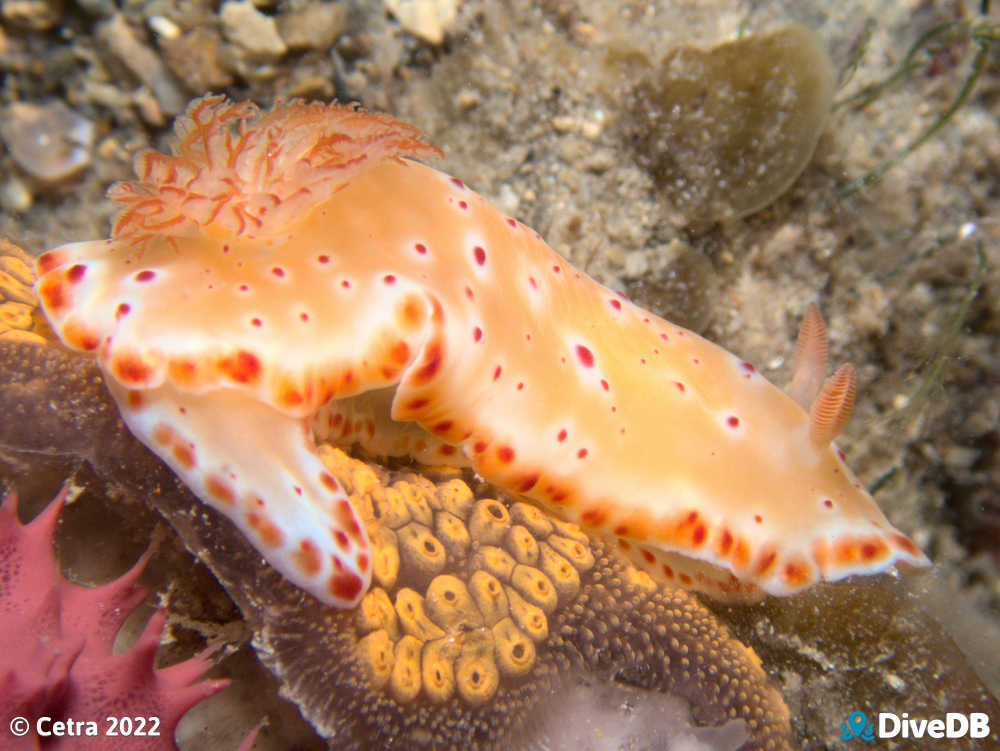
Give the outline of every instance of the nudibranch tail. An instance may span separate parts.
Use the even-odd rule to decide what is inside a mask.
[[[232,389],[204,394],[186,393],[168,385],[156,389],[127,390],[113,378],[105,379],[131,432],[161,457],[200,499],[230,518],[272,566],[321,601],[340,607],[354,607],[368,589],[372,570],[372,553],[364,526],[337,479],[326,469],[316,452],[313,436],[302,419],[295,419]]]

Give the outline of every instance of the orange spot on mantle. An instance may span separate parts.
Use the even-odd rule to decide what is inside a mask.
[[[306,576],[313,577],[317,575],[321,568],[321,563],[320,554],[317,545],[309,539],[303,539],[296,550],[291,551],[291,556],[295,564]]]
[[[247,524],[258,534],[262,542],[270,547],[277,547],[282,544],[284,536],[280,529],[264,516],[256,512],[251,512],[246,515]]]

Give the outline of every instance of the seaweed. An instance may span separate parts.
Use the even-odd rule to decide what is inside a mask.
[[[921,378],[915,392],[906,400],[906,404],[889,419],[900,429],[912,420],[932,399],[941,388],[950,367],[964,327],[968,321],[973,305],[983,284],[987,266],[986,257],[981,239],[976,241],[975,248],[977,265],[967,285],[965,293],[932,347],[931,353],[915,371]],[[876,478],[868,487],[869,494],[874,495],[894,477],[901,468],[897,463]]]
[[[937,118],[910,143],[855,180],[840,188],[837,193],[838,198],[843,199],[855,194],[865,187],[879,182],[884,174],[905,159],[935,135],[968,101],[978,81],[986,69],[992,45],[1000,41],[1000,25],[982,20],[973,21],[959,20],[937,24],[921,35],[911,46],[901,62],[891,73],[879,81],[864,88],[852,95],[834,103],[833,111],[847,107],[856,111],[864,108],[884,95],[896,85],[907,80],[917,71],[926,68],[930,71],[936,70],[936,58],[957,46],[963,46],[971,42],[978,47],[966,78],[957,94]],[[865,48],[871,29],[867,26],[857,47],[859,60]]]

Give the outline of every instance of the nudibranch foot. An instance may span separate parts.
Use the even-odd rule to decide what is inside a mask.
[[[313,437],[303,419],[295,419],[232,389],[196,395],[167,385],[148,390],[128,390],[106,374],[106,381],[131,432],[164,460],[202,501],[231,519],[267,561],[291,581],[323,602],[341,607],[354,607],[368,589],[372,570],[372,553],[365,528],[338,480],[326,468],[317,454]]]
[[[396,388],[380,388],[350,397],[333,400],[318,411],[311,423],[318,442],[326,442],[347,448],[357,443],[369,455],[387,457],[406,457],[426,466],[445,464],[455,467],[473,466],[459,447],[440,438],[413,422],[392,420],[392,402],[396,393]]]

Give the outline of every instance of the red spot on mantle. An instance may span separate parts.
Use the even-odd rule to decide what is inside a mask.
[[[349,540],[347,536],[343,531],[339,530],[335,530],[333,534],[336,541],[341,550],[346,552],[349,548]]]
[[[413,372],[412,381],[415,384],[424,384],[431,380],[437,373],[440,369],[442,364],[444,351],[443,344],[440,340],[435,340],[428,345],[424,358],[423,364]]]
[[[734,541],[733,535],[728,529],[724,529],[720,540],[719,549],[720,554],[724,556],[728,554]]]
[[[346,529],[349,535],[360,545],[363,540],[361,529],[354,515],[354,511],[349,501],[343,499],[337,503],[335,511],[337,520],[342,528]]]
[[[580,518],[583,525],[594,528],[602,526],[606,521],[608,516],[607,511],[601,508],[596,507],[587,510],[582,513]]]
[[[771,550],[764,553],[759,559],[754,568],[754,574],[759,577],[764,575],[773,565],[776,561],[777,555],[775,551]]]
[[[150,270],[144,270],[137,273],[134,278],[138,282],[148,282],[153,280],[156,275],[154,271]]]
[[[255,381],[260,371],[260,362],[255,354],[241,350],[232,356],[221,359],[219,363],[220,369],[236,382],[245,384]]]
[[[72,283],[77,283],[82,280],[87,269],[86,265],[80,264],[72,265],[67,272],[67,280]]]
[[[506,464],[512,462],[515,456],[515,452],[513,448],[509,446],[502,446],[497,449],[497,457],[501,462]]]
[[[54,251],[50,251],[43,254],[37,259],[36,264],[37,270],[40,275],[44,274],[63,263],[63,254]]]
[[[484,266],[486,259],[486,254],[485,249],[481,246],[475,246],[473,250],[474,255],[476,263],[480,266]]]
[[[328,587],[331,594],[336,598],[347,601],[352,601],[361,592],[363,585],[362,579],[354,574],[345,572],[335,574],[330,578]]]
[[[539,474],[534,474],[528,475],[521,479],[516,486],[519,492],[525,493],[531,490],[537,483],[539,479]]]
[[[577,357],[583,366],[588,367],[593,367],[594,362],[593,352],[585,346],[581,345],[577,345],[575,349]]]
[[[320,475],[320,480],[327,489],[335,493],[339,492],[340,488],[338,482],[333,476],[326,472],[322,472]]]

